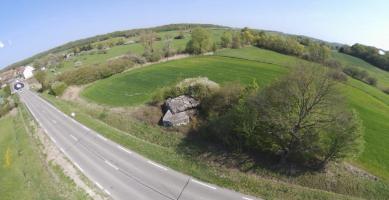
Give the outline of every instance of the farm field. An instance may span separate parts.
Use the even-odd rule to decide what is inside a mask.
[[[69,188],[68,181],[64,184],[61,172],[54,172],[51,166],[48,166],[40,154],[38,144],[27,133],[23,124],[23,120],[21,114],[20,115],[22,109],[18,109],[19,113],[14,116],[10,115],[0,118],[0,153],[1,157],[0,164],[0,199],[4,200],[25,199],[88,199],[83,193]],[[69,187],[74,187],[73,185]]]
[[[182,79],[190,77],[204,76],[218,83],[222,83],[234,81],[246,84],[250,82],[255,78],[260,86],[269,83],[279,75],[286,72],[286,68],[275,65],[232,58],[227,58],[215,56],[205,56],[201,57],[194,57],[157,64],[137,70],[130,71],[127,73],[116,75],[111,78],[99,81],[86,89],[82,94],[86,98],[103,104],[117,106],[127,106],[138,105],[149,100],[157,89],[164,86],[169,86]]]
[[[141,43],[134,43],[130,44],[122,45],[115,46],[107,50],[105,54],[97,54],[99,53],[92,54],[88,54],[76,56],[68,60],[63,62],[63,66],[57,69],[56,73],[60,73],[65,71],[70,70],[75,68],[75,62],[81,61],[82,65],[90,65],[102,63],[106,62],[108,60],[131,52],[132,53],[140,55],[144,52],[144,48]],[[190,39],[190,33],[184,33],[185,39],[176,39],[172,40],[172,48],[176,50],[181,51],[185,49],[187,43]],[[225,31],[222,29],[209,29],[211,32],[213,40],[217,43],[220,39],[220,35]],[[167,35],[173,37],[179,34],[179,31],[165,31],[157,33],[159,37],[163,38]],[[164,44],[164,41],[155,41],[155,48],[161,50]],[[137,37],[133,37],[128,39],[131,40],[136,41],[139,39]]]
[[[299,59],[270,51],[253,48],[245,48],[238,50],[227,50],[219,52],[218,55],[238,57],[236,58],[230,58],[219,56],[213,56],[190,58],[158,64],[148,67],[135,70],[96,82],[86,89],[82,94],[87,99],[99,103],[114,106],[132,106],[141,104],[147,102],[158,88],[175,83],[177,81],[187,77],[205,76],[216,82],[223,83],[233,81],[237,81],[244,84],[250,82],[254,77],[260,86],[264,86],[281,75],[287,72],[288,67],[292,67],[299,63]],[[388,133],[389,127],[389,96],[385,94],[376,88],[367,85],[350,77],[347,83],[341,88],[346,96],[351,107],[358,112],[365,128],[365,137],[366,143],[364,153],[359,157],[353,161],[363,168],[378,176],[389,179],[389,153],[385,146],[389,141]],[[251,60],[260,60],[260,62],[256,61]]]

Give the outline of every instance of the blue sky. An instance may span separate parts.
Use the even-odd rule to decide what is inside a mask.
[[[0,0],[0,68],[40,52],[73,40],[119,30],[160,25],[172,23],[210,23],[238,27],[248,26],[253,28],[273,30],[289,33],[306,35],[329,41],[352,44],[357,42],[375,46],[389,50],[389,1],[381,0],[366,1],[362,0],[295,0],[291,1],[271,0],[266,1],[258,0],[173,0],[169,1],[155,0],[132,1],[126,0],[11,0]]]

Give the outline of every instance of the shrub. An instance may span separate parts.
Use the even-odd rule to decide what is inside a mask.
[[[165,87],[159,90],[155,93],[154,94],[152,98],[152,102],[150,102],[154,104],[163,101],[168,98],[173,98],[182,95],[187,95],[201,101],[205,98],[210,95],[219,88],[218,84],[212,81],[205,77],[199,77],[195,78],[191,78],[185,79],[174,86],[170,87]]]
[[[138,64],[142,64],[141,65],[146,63],[148,61],[145,58],[136,54],[130,53],[129,53],[124,57],[130,60],[134,63]]]
[[[222,115],[228,112],[234,105],[238,104],[238,103],[242,96],[244,91],[244,87],[243,87],[239,84],[228,84],[217,91],[209,95],[204,98],[203,99],[200,106],[201,108],[201,114],[206,117],[211,118]]]
[[[389,95],[389,88],[387,88],[385,89],[381,90],[385,93]]]
[[[337,69],[341,69],[342,65],[339,61],[332,59],[328,59],[324,61],[324,65],[329,67],[332,68]]]
[[[370,84],[368,85],[376,86],[377,84],[377,79],[373,77],[367,77],[366,79],[366,83]]]
[[[352,67],[347,67],[343,69],[343,72],[352,77],[359,80],[371,85],[376,86],[377,84],[377,79],[373,77],[369,76],[368,72],[364,71],[365,70],[360,70],[356,68]]]
[[[50,93],[56,96],[61,96],[65,90],[66,90],[67,86],[65,82],[58,81],[54,82],[51,86],[51,88]]]
[[[329,76],[334,80],[341,82],[346,82],[347,80],[347,75],[340,70],[333,70],[329,72]]]
[[[143,55],[144,58],[149,62],[156,62],[160,60],[162,56],[160,51],[156,50],[152,51],[145,51]]]

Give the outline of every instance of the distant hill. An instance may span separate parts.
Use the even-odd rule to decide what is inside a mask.
[[[209,24],[189,24],[183,23],[181,24],[172,24],[153,27],[147,28],[134,29],[121,31],[117,31],[109,33],[78,40],[69,42],[65,44],[51,49],[37,54],[33,56],[10,65],[0,71],[5,71],[9,69],[21,66],[26,65],[32,62],[36,59],[43,57],[45,55],[52,53],[56,53],[64,51],[75,47],[82,46],[87,44],[104,40],[115,37],[128,37],[136,35],[140,32],[146,30],[152,30],[156,32],[159,32],[175,30],[184,30],[200,26],[206,28],[231,28],[224,26]]]
[[[73,41],[67,43],[37,54],[33,56],[12,64],[4,68],[0,71],[5,71],[9,69],[14,68],[32,63],[36,59],[38,59],[48,54],[53,53],[57,53],[61,52],[77,47],[104,40],[111,38],[118,37],[129,37],[137,35],[142,31],[147,30],[152,30],[156,32],[160,32],[178,30],[187,30],[198,26],[206,28],[231,29],[239,29],[226,26],[210,24],[183,23],[182,23],[177,24],[171,24],[153,27],[147,28],[132,29],[130,30],[117,31],[109,33]],[[253,30],[260,31],[281,35],[307,39],[325,44],[330,47],[334,49],[338,49],[343,46],[343,44],[330,42],[306,36],[289,34],[281,32],[268,30],[255,29]]]

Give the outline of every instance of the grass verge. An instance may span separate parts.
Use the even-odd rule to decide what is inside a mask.
[[[165,137],[175,137],[166,132],[158,131],[157,128],[143,125],[133,121],[131,131],[125,132],[116,128],[112,127],[90,115],[83,105],[78,105],[77,103],[64,101],[45,94],[44,98],[66,113],[77,111],[77,120],[108,138],[124,146],[137,152],[146,157],[201,180],[215,184],[244,193],[268,199],[352,199],[361,197],[371,199],[382,199],[389,198],[389,190],[388,185],[380,181],[373,181],[363,178],[351,175],[345,171],[343,167],[331,166],[332,176],[328,176],[328,173],[308,173],[295,177],[289,177],[277,174],[264,169],[259,169],[254,173],[245,173],[235,169],[229,169],[223,166],[213,164],[202,158],[203,155],[194,152],[191,154],[181,153],[192,146],[183,146],[178,138],[176,142],[168,143],[160,143],[154,142],[160,138],[161,140]],[[148,129],[153,137],[138,132],[142,131],[147,133]],[[331,190],[342,194],[326,191],[324,190]],[[346,194],[351,196],[342,195]]]

